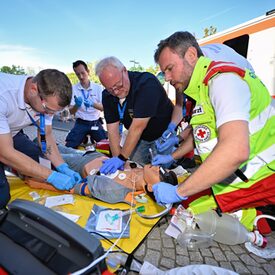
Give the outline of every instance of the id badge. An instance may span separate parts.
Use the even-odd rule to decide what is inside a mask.
[[[98,130],[100,128],[97,126],[93,126],[92,125],[91,130]]]
[[[51,161],[47,159],[43,158],[39,156],[39,161],[40,165],[41,165],[47,168],[51,169]]]

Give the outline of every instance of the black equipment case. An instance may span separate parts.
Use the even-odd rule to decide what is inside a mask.
[[[29,201],[17,199],[8,205],[8,210],[0,210],[0,274],[5,274],[5,270],[9,274],[37,274],[41,275],[46,274],[68,274],[87,266],[92,262],[103,254],[103,249],[99,240],[92,236],[81,227],[59,214],[50,209],[36,203]],[[105,261],[101,261],[94,268],[82,274],[100,274],[107,269]]]

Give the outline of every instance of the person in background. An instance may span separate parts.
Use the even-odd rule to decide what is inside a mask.
[[[182,92],[196,102],[190,122],[192,133],[172,155],[176,159],[193,149],[195,146],[202,160],[202,165],[183,182],[175,187],[163,182],[154,185],[153,189],[156,199],[160,203],[172,203],[181,201],[208,188],[212,189],[213,196],[204,197],[192,202],[192,209],[196,208],[196,212],[206,211],[202,205],[207,205],[207,208],[217,208],[222,212],[230,212],[242,209],[255,209],[255,207],[275,204],[275,111],[275,101],[270,95],[267,89],[260,79],[251,71],[226,62],[216,62],[204,56],[195,38],[188,32],[176,32],[168,38],[161,40],[155,53],[155,60],[165,74],[165,78],[175,87],[178,92]]]
[[[99,85],[91,82],[89,79],[89,70],[87,65],[83,60],[78,60],[73,63],[73,69],[80,82],[73,86],[73,94],[72,99],[70,105],[70,113],[75,115],[76,120],[74,126],[66,138],[66,146],[68,147],[77,148],[83,141],[87,135],[90,135],[92,140],[97,142],[103,139],[106,139],[106,134],[104,129],[102,125],[102,120],[100,117],[101,111],[103,111],[102,100],[102,92],[103,88]]]
[[[82,181],[80,174],[70,169],[61,156],[56,145],[55,139],[52,133],[52,118],[55,113],[60,111],[71,102],[72,88],[70,81],[65,74],[57,70],[50,69],[40,71],[35,77],[24,75],[16,75],[0,73],[0,208],[4,208],[10,199],[9,186],[5,173],[4,166],[8,166],[14,169],[22,175],[30,176],[48,182],[58,189],[63,190],[69,190],[77,183]],[[38,137],[39,145],[30,140],[24,133],[23,129],[33,123],[38,129]],[[57,171],[51,169],[53,164]]]
[[[120,60],[115,57],[107,57],[99,62],[96,67],[96,73],[105,88],[103,92],[103,97],[104,115],[106,120],[110,143],[110,146],[113,157],[105,162],[99,171],[105,174],[113,173],[118,169],[123,169],[124,163],[128,158],[140,164],[145,164],[150,163],[152,154],[156,153],[155,142],[162,134],[170,122],[173,109],[173,105],[161,84],[153,74],[146,72],[132,72],[127,70]],[[120,136],[123,126],[129,131],[123,146],[120,148]]]

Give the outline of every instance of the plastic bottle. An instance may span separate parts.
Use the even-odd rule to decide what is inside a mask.
[[[191,249],[206,248],[211,246],[213,239],[213,235],[197,230],[192,229],[190,226],[187,226],[184,232],[180,233],[177,238],[177,240],[178,244],[182,247]]]
[[[224,213],[220,216],[213,210],[211,210],[195,216],[195,220],[198,226],[203,233],[213,234],[213,240],[225,244],[230,245],[234,245],[249,242],[256,244],[258,246],[264,246],[265,242],[264,238],[257,232],[250,232],[235,218],[230,215]]]

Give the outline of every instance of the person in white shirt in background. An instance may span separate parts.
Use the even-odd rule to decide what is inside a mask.
[[[103,110],[102,99],[102,94],[103,88],[99,85],[90,81],[89,78],[89,70],[87,65],[83,60],[78,60],[73,63],[73,69],[80,82],[73,86],[73,94],[72,99],[70,105],[70,113],[75,115],[76,120],[73,129],[71,130],[66,138],[66,146],[68,147],[77,148],[83,141],[89,134],[92,140],[97,142],[103,139],[106,139],[106,134],[104,129],[102,125],[102,120],[100,116]]]

